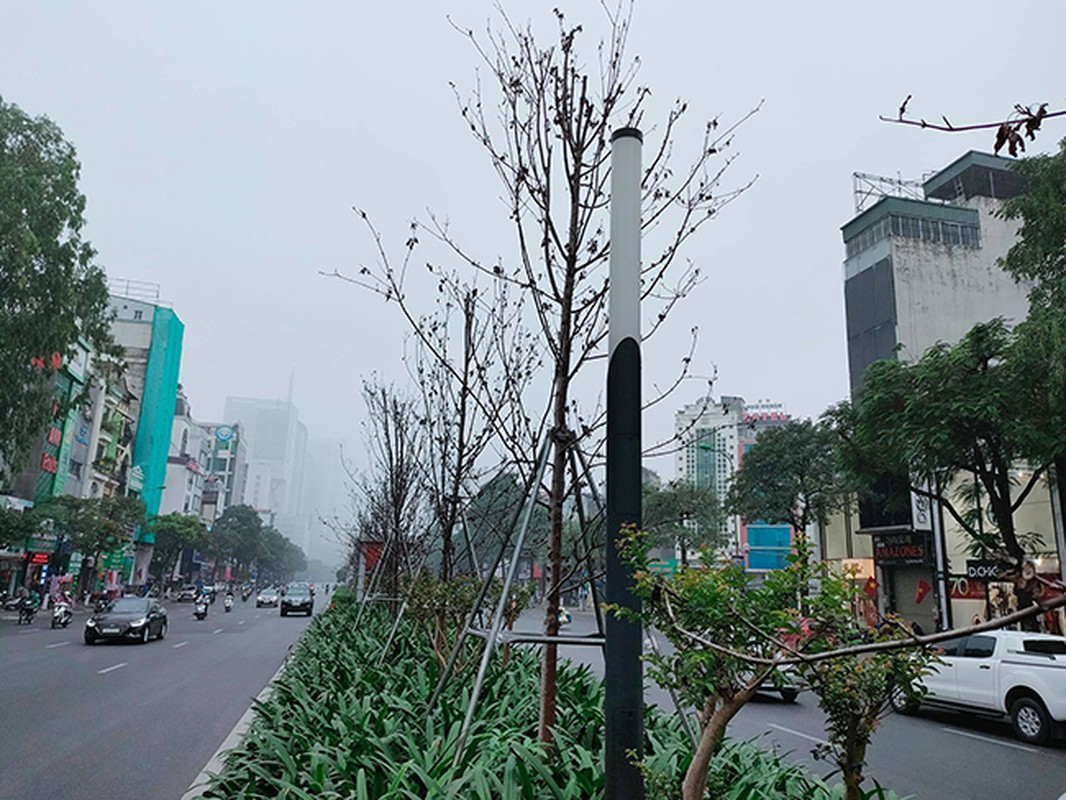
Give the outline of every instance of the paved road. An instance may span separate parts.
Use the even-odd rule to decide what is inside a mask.
[[[888,715],[873,740],[868,755],[867,776],[896,791],[901,796],[912,795],[917,800],[982,800],[986,798],[1018,797],[1027,800],[1057,800],[1066,793],[1066,740],[1047,747],[1028,746],[1017,740],[1007,722],[972,719],[956,714],[924,711],[917,716]],[[833,769],[824,762],[816,762],[810,754],[813,747],[824,740],[824,718],[813,695],[805,691],[796,703],[784,703],[775,695],[759,696],[742,710],[729,726],[729,736],[740,739],[756,738],[766,746],[789,754],[789,760],[802,763],[818,774],[827,774]],[[599,648],[569,647],[562,652],[573,660],[590,665],[598,674],[603,675],[602,657]],[[576,613],[566,633],[579,634],[594,631],[595,624],[591,614]],[[668,694],[650,682],[645,693],[648,700],[673,711]],[[530,630],[543,618],[543,610],[533,609],[526,613],[517,627]]]
[[[175,800],[183,794],[279,666],[308,623],[305,617],[280,618],[277,609],[255,609],[253,600],[238,602],[233,612],[225,614],[219,598],[204,621],[194,620],[191,604],[168,604],[169,630],[165,639],[147,644],[103,643],[88,647],[81,641],[86,614],[79,614],[68,630],[50,630],[48,614],[42,613],[31,627],[16,626],[10,614],[0,614],[0,798],[14,800],[54,800],[60,798],[123,800]]]

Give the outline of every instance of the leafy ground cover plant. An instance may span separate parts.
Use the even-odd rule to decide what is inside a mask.
[[[537,742],[539,667],[536,650],[516,648],[506,669],[497,661],[489,674],[462,759],[453,767],[456,744],[469,696],[469,684],[459,676],[448,685],[434,714],[427,714],[426,704],[436,683],[439,667],[430,639],[412,623],[404,620],[383,664],[378,656],[393,622],[386,614],[365,613],[356,628],[357,605],[342,595],[328,612],[317,617],[301,640],[269,697],[256,705],[256,718],[241,743],[227,755],[223,770],[211,780],[202,796],[230,800],[258,798],[389,800],[416,798],[595,800],[603,794],[603,685],[588,669],[563,662],[556,742],[549,750]],[[841,796],[818,780],[751,745],[726,742],[716,759],[709,786],[721,798],[786,798],[826,800]],[[647,711],[644,771],[649,784],[648,800],[674,800],[680,796],[680,782],[691,758],[691,748],[677,718],[652,708]]]

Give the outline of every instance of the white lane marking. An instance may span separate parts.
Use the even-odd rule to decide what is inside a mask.
[[[773,728],[800,738],[823,745],[828,745],[828,742],[822,739],[808,735],[790,728],[771,723],[769,723],[767,727]]]
[[[256,619],[260,618],[262,615],[258,613],[255,616]]]
[[[242,620],[238,622],[238,625],[243,625],[245,624],[245,620]]]
[[[976,734],[966,731],[959,730],[947,727],[942,727],[941,730],[950,733],[990,743],[1031,753],[1035,753],[1039,752],[1037,749]]]
[[[123,668],[127,666],[127,662],[123,662],[104,669],[98,670],[98,674],[104,674]]]
[[[219,628],[221,629],[217,629],[212,632],[214,634],[218,634],[224,631],[222,630],[224,629]]]
[[[189,642],[188,641],[184,641],[173,645],[174,649],[180,648],[185,646],[189,644]]]
[[[46,646],[46,649],[52,649],[68,645],[71,643],[68,641],[61,641],[63,642],[54,643]]]

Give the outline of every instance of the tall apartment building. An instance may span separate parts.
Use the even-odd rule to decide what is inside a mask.
[[[724,499],[745,452],[753,446],[758,435],[764,429],[786,423],[789,418],[781,404],[764,402],[747,405],[742,397],[723,396],[716,402],[709,397],[683,407],[675,415],[675,433],[682,445],[675,458],[675,473],[677,478],[714,491],[717,498]],[[726,518],[727,551],[750,571],[757,572],[782,568],[791,549],[793,531],[788,525],[745,520],[738,516]]]
[[[1011,323],[1022,322],[1028,311],[1027,291],[996,265],[1016,240],[1019,223],[995,216],[1003,201],[1026,191],[1023,179],[1011,169],[1009,159],[972,151],[921,182],[891,181],[898,187],[911,190],[911,196],[883,196],[843,226],[845,304],[849,370],[852,392],[860,391],[865,370],[874,360],[896,358],[915,360],[937,342],[955,343],[974,325],[1001,316]],[[952,615],[986,613],[980,597],[959,596],[950,578],[966,574],[965,536],[943,514],[914,497],[907,504],[905,480],[883,485],[883,495],[905,495],[895,512],[876,500],[860,501],[859,532],[872,534],[874,556],[885,607],[918,622],[926,631],[951,622]],[[1050,501],[1034,496],[1026,503],[1036,525],[1051,528]],[[943,553],[943,569],[936,568],[936,552]],[[926,600],[928,587],[934,587],[933,601]]]
[[[205,423],[204,426],[212,440],[210,471],[215,478],[214,486],[205,487],[205,505],[212,505],[211,521],[216,518],[231,506],[245,503],[245,490],[248,471],[248,450],[242,425],[236,423]]]
[[[249,467],[246,502],[256,508],[265,519],[302,548],[307,544],[310,526],[310,517],[301,506],[307,453],[308,430],[300,420],[298,410],[290,401],[235,397],[227,397],[224,418],[240,425],[247,441]]]

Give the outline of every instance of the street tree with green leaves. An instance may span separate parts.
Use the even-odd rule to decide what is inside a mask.
[[[839,439],[830,425],[823,421],[799,420],[761,431],[754,446],[746,452],[731,483],[726,500],[728,513],[740,515],[749,522],[787,523],[801,536],[816,522],[823,531],[830,515],[843,506],[847,495],[841,479],[836,450]]]
[[[715,548],[725,544],[729,537],[723,526],[725,519],[722,506],[711,487],[699,487],[686,480],[675,480],[661,487],[649,482],[644,483],[642,501],[644,530],[648,533],[651,547],[680,547],[681,563],[687,563],[687,550],[705,547]]]
[[[161,588],[166,586],[183,549],[187,547],[200,547],[208,543],[208,533],[205,525],[198,517],[175,513],[153,517],[149,526],[155,538],[152,567]]]
[[[1030,355],[1017,333],[999,319],[973,327],[956,345],[937,344],[914,363],[892,360],[876,362],[867,369],[862,390],[853,403],[842,403],[828,414],[842,440],[841,461],[860,485],[871,486],[882,475],[908,476],[911,491],[939,502],[968,536],[1003,563],[1001,573],[1015,580],[1021,607],[1030,604],[1035,586],[1023,563],[1041,544],[1036,536],[1017,527],[1015,515],[1034,489],[1041,484],[1054,460],[1066,452],[1066,431],[1061,406],[1055,406],[1046,365]],[[986,506],[994,520],[992,525],[979,524]]]
[[[103,270],[94,264],[95,251],[83,237],[85,199],[78,187],[80,167],[74,148],[56,124],[45,117],[33,118],[17,106],[0,99],[0,324],[0,484],[17,472],[51,415],[51,377],[74,352],[79,339],[85,340],[102,360],[116,360],[119,354],[111,339],[108,287]]]
[[[210,550],[215,558],[216,570],[221,561],[233,558],[236,562],[236,574],[245,575],[262,550],[263,544],[263,523],[257,511],[250,506],[241,504],[228,507],[212,526],[210,541]]]
[[[1042,307],[1062,306],[1066,301],[1066,139],[1062,139],[1058,153],[1031,157],[1014,162],[1013,169],[1025,178],[1028,186],[1026,191],[1006,201],[999,212],[1002,218],[1021,221],[1018,239],[999,264],[1017,280],[1032,282],[1031,302]]]

